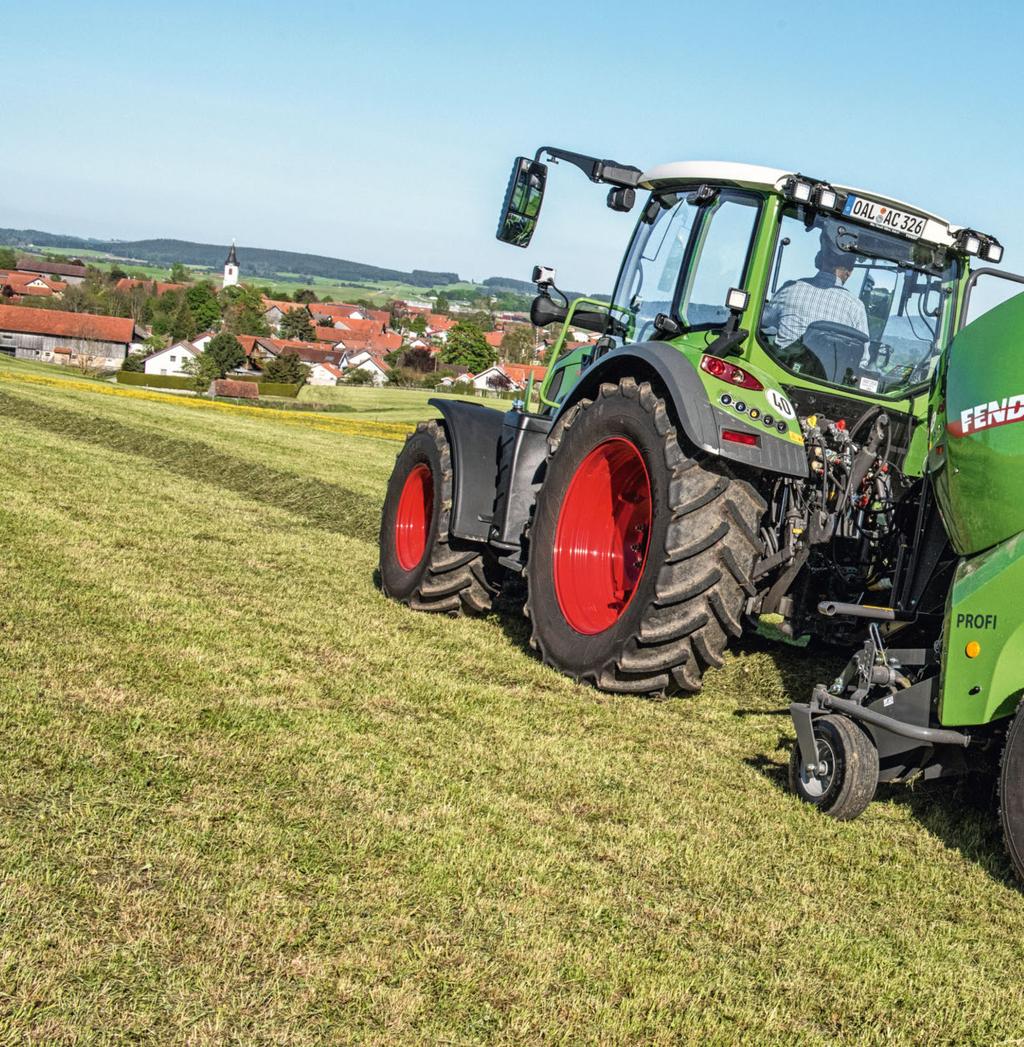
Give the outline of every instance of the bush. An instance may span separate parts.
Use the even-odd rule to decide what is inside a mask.
[[[117,383],[138,386],[147,386],[153,388],[182,389],[195,389],[194,378],[171,375],[152,375],[136,372],[123,370],[117,373]]]
[[[121,370],[125,372],[136,373],[144,372],[144,366],[145,356],[140,353],[132,353],[127,355],[122,364]]]
[[[368,370],[358,367],[349,368],[344,380],[349,384],[356,385],[365,385],[373,383],[373,374]]]

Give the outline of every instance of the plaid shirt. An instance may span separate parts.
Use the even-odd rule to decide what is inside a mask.
[[[829,321],[857,329],[866,336],[869,332],[865,305],[840,283],[832,273],[820,273],[812,279],[793,281],[779,290],[762,314],[762,327],[778,330],[775,341],[778,348],[785,348],[800,338],[810,324],[820,321]]]

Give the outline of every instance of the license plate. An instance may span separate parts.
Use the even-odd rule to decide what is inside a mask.
[[[850,194],[847,198],[843,210],[844,215],[899,234],[911,239],[917,239],[924,233],[926,218]]]

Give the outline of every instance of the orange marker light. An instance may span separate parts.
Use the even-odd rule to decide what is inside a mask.
[[[980,653],[981,650],[980,643],[976,641],[970,641],[965,648],[965,653],[967,657],[972,659],[977,657]]]

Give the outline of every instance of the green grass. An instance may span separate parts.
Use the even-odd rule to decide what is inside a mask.
[[[368,420],[412,423],[425,418],[439,417],[441,413],[427,402],[430,398],[437,397],[480,403],[499,410],[507,410],[511,404],[507,400],[436,392],[431,390],[377,388],[366,386],[307,386],[299,390],[298,399],[302,403],[321,404],[336,408],[340,406],[350,409]]]
[[[0,433],[4,454],[0,573],[0,1043],[352,1043],[996,1043],[1021,1036],[1024,899],[1010,878],[992,814],[947,786],[887,791],[858,822],[837,825],[798,803],[781,784],[792,732],[784,707],[816,677],[811,654],[746,643],[692,700],[653,702],[601,695],[544,669],[528,651],[523,619],[511,609],[476,621],[420,616],[385,600],[374,585],[377,511],[398,442],[325,430],[313,420],[191,404],[54,377],[0,359]]]

